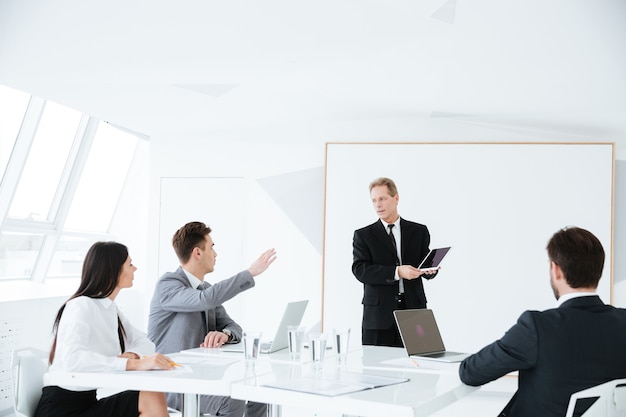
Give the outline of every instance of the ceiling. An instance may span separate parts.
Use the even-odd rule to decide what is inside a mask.
[[[89,2],[82,0],[0,0],[0,83],[50,99],[147,136],[209,135],[213,132],[241,128],[402,118],[438,118],[476,125],[497,125],[515,129],[536,129],[586,139],[626,142],[626,4],[623,0],[319,0],[312,2],[288,0],[232,1],[196,0],[169,1],[155,0]]]

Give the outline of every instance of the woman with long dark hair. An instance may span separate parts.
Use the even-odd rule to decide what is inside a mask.
[[[141,332],[132,326],[118,309],[114,301],[121,288],[131,288],[136,269],[129,256],[126,246],[116,242],[96,242],[89,250],[84,260],[80,287],[58,311],[53,327],[54,339],[49,358],[49,372],[72,371],[110,372],[128,370],[172,369],[173,363],[168,357],[155,352],[154,344]],[[126,391],[97,400],[95,389],[76,387],[45,386],[36,413],[36,417],[97,417],[101,416],[138,417],[168,417],[166,401],[164,393],[140,391]]]

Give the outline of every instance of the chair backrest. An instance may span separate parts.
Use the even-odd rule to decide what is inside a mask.
[[[13,386],[14,410],[17,417],[33,417],[42,393],[44,375],[47,371],[47,352],[38,349],[30,348],[13,350],[11,369]]]
[[[566,415],[566,417],[626,417],[626,379],[616,379],[575,393],[571,395]]]

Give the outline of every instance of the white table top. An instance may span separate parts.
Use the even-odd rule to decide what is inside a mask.
[[[192,354],[175,354],[167,355],[185,366],[177,371],[142,371],[103,373],[93,373],[59,372],[47,375],[46,383],[57,385],[176,392],[187,394],[222,395],[240,399],[268,403],[279,406],[302,407],[321,411],[339,411],[345,414],[364,416],[394,415],[399,416],[430,415],[473,392],[477,389],[462,384],[458,376],[458,364],[427,363],[415,362],[407,357],[403,349],[369,346],[363,347],[357,346],[349,353],[347,363],[339,364],[332,350],[328,351],[321,371],[313,369],[306,350],[299,361],[291,361],[287,350],[260,355],[254,367],[247,366],[241,353],[222,352],[216,349],[201,349]],[[263,386],[267,383],[288,381],[298,379],[321,378],[326,381],[332,381],[342,372],[361,373],[369,375],[408,378],[407,382],[335,396],[326,396]]]
[[[374,359],[378,357],[385,360],[391,359],[390,355],[400,350],[391,351],[378,347],[366,347],[361,350],[350,352],[346,365],[338,365],[335,356],[328,355],[321,371],[315,371],[309,362],[295,362],[289,363],[261,358],[259,363],[267,362],[271,363],[271,373],[260,373],[254,378],[233,383],[231,387],[231,396],[235,398],[269,403],[281,406],[291,406],[308,408],[319,411],[339,411],[345,414],[364,416],[394,415],[399,416],[429,415],[453,403],[477,389],[461,383],[457,372],[449,369],[422,371],[417,367],[387,369],[385,364],[378,368]],[[266,384],[308,378],[332,381],[340,372],[353,372],[371,375],[409,378],[408,382],[336,396],[326,396],[263,386]],[[450,367],[455,370],[455,364]]]
[[[230,384],[234,381],[239,381],[248,378],[249,371],[244,362],[236,358],[197,358],[176,354],[169,355],[175,361],[182,364],[183,368],[170,371],[155,370],[151,371],[126,371],[105,373],[95,372],[56,372],[46,374],[45,378],[46,384],[72,387],[114,388],[121,390],[137,390],[188,393],[195,394],[222,395],[226,396],[230,395]],[[270,372],[271,370],[269,366],[260,365],[255,369],[255,373]]]
[[[458,374],[459,362],[451,363],[433,360],[409,358],[404,348],[377,346],[363,346],[361,353],[360,363],[364,369],[377,369],[395,371],[444,374],[442,373]]]

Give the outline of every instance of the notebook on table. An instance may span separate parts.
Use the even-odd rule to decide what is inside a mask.
[[[442,338],[432,310],[428,309],[409,309],[394,311],[394,316],[406,351],[409,356],[414,358],[435,360],[445,362],[459,362],[466,358],[469,354],[467,353],[446,351],[444,343]]]
[[[303,300],[301,301],[291,302],[287,304],[280,323],[272,340],[262,342],[259,351],[261,353],[272,353],[284,349],[288,347],[288,326],[295,325],[300,325],[302,319],[305,311],[308,304],[308,300]],[[241,340],[239,343],[222,345],[219,350],[226,352],[243,352],[243,343]]]

